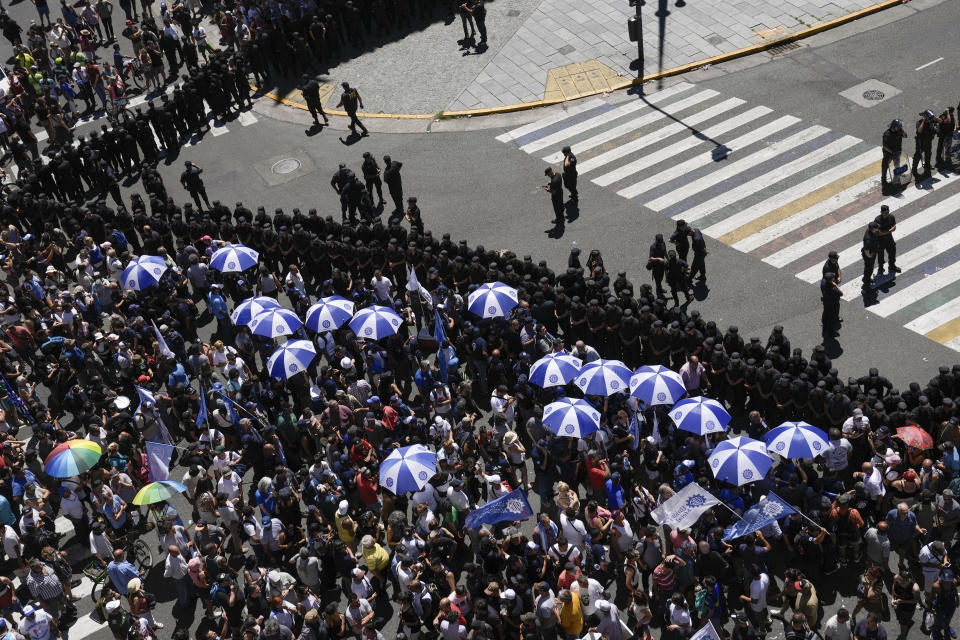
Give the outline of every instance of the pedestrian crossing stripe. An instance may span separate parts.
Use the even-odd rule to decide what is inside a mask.
[[[607,101],[595,97],[496,136],[498,140],[554,165],[563,161],[562,146],[570,146],[577,157],[579,173],[596,184],[674,220],[684,219],[702,229],[704,234],[813,284],[819,281],[828,250],[838,251],[844,276],[841,289],[845,299],[862,307],[860,250],[864,229],[886,203],[896,217],[897,265],[903,272],[881,283],[866,308],[877,315],[893,319],[909,329],[960,352],[960,181],[954,173],[943,171],[919,185],[911,184],[898,195],[882,196],[879,186],[880,153],[879,146],[775,110],[684,81],[647,96]]]

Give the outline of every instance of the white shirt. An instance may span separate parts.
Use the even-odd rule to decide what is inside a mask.
[[[221,455],[217,455],[213,460],[213,466],[216,471],[222,472],[227,469],[230,463],[240,458],[239,454],[233,451],[226,451]]]
[[[89,535],[89,542],[91,553],[98,555],[103,559],[109,561],[112,559],[114,549],[111,542],[108,540],[104,534],[97,534],[91,531]]]
[[[852,633],[850,621],[843,623],[839,622],[835,614],[826,623],[824,630],[824,636],[825,640],[852,640]]]
[[[592,578],[588,578],[586,587],[581,587],[578,581],[574,581],[570,587],[571,591],[581,596],[586,594],[588,601],[584,604],[582,600],[583,608],[583,612],[585,616],[593,615],[596,611],[595,602],[603,598],[604,589],[600,582]]]
[[[19,537],[14,529],[10,526],[6,526],[3,535],[3,548],[8,558],[19,558],[21,555],[22,548]],[[112,558],[112,545],[108,556]]]
[[[842,426],[842,433],[846,435],[864,432],[870,430],[870,424],[869,419],[865,416],[856,419],[852,416],[846,419]]]
[[[505,414],[506,420],[508,426],[513,424],[514,414],[515,413],[514,404],[508,404],[507,398],[493,394],[490,399],[491,409],[492,412],[501,412]]]
[[[235,471],[229,470],[223,474],[218,483],[217,488],[218,492],[225,494],[227,498],[231,500],[241,495],[241,480],[239,476]]]
[[[843,437],[838,440],[830,440],[829,447],[823,454],[827,468],[831,470],[838,471],[847,469],[849,456],[853,448],[850,442]]]
[[[463,640],[466,636],[467,630],[465,626],[461,625],[457,622],[450,622],[444,619],[440,624],[440,629],[444,640]]]
[[[25,617],[21,620],[20,632],[25,636],[31,640],[50,640],[52,636],[50,623],[53,619],[51,615],[41,608],[37,608],[36,612],[32,619]]]
[[[378,279],[374,277],[370,279],[370,283],[373,288],[378,299],[382,302],[387,302],[392,300],[391,295],[392,283],[388,278],[382,277]]]
[[[182,555],[174,556],[168,552],[165,562],[164,577],[176,580],[184,578],[187,574],[187,563]]]
[[[767,593],[770,583],[769,576],[765,573],[761,573],[758,577],[752,580],[749,587],[751,601],[748,606],[755,612],[760,612],[766,609],[767,605]]]
[[[579,549],[583,547],[584,542],[584,538],[587,534],[585,526],[579,519],[569,519],[565,513],[561,512],[560,517],[560,521],[563,534],[569,543]]]
[[[75,519],[80,519],[84,513],[82,504],[75,493],[72,491],[70,497],[61,497],[61,512],[68,517]]]
[[[883,484],[883,477],[879,469],[875,467],[872,473],[869,477],[864,478],[864,489],[867,496],[872,499],[876,499],[885,495],[886,490]]]

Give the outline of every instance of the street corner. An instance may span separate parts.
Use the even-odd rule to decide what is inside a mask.
[[[287,152],[252,164],[255,170],[269,187],[277,186],[307,175],[314,172],[316,168],[314,163],[307,153],[301,149],[294,148]]]

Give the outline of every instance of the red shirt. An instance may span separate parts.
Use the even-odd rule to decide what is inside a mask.
[[[377,492],[378,486],[378,482],[375,477],[368,479],[364,478],[362,473],[358,472],[356,478],[356,484],[359,495],[362,501],[366,504],[375,504],[378,500]]]
[[[589,481],[595,491],[599,491],[604,490],[607,475],[605,467],[591,465],[588,459],[586,463],[587,467],[587,473]]]

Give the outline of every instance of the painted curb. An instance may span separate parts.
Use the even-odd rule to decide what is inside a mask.
[[[640,85],[650,81],[678,75],[692,71],[708,65],[719,64],[765,51],[778,46],[807,38],[873,14],[905,3],[909,0],[886,0],[879,3],[806,29],[766,42],[754,45],[637,78],[625,79],[611,89],[615,91]],[[601,94],[606,92],[598,90],[584,93],[575,98],[566,99],[540,100],[509,105],[458,111],[442,111],[442,118],[478,117],[523,111],[562,103]],[[365,118],[396,119],[416,120],[421,119],[433,119],[436,114],[358,113]],[[272,93],[263,93],[264,96],[277,102],[307,111],[306,105],[280,97]],[[346,112],[337,110],[325,110],[328,115],[347,116]],[[257,92],[257,87],[251,84],[251,88]]]

